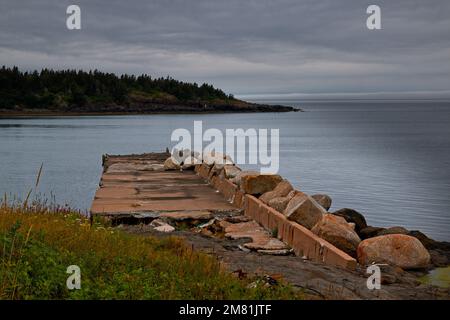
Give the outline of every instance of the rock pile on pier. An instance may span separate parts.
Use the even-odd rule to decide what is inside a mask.
[[[244,225],[231,225],[224,228],[224,232],[230,236],[242,228],[252,225],[257,231],[260,225],[277,236],[280,250],[287,249],[280,244],[289,240],[295,252],[304,256],[319,254],[303,249],[310,244],[318,243],[321,251],[325,246],[329,253],[319,253],[323,258],[350,261],[351,257],[355,258],[360,265],[369,265],[373,263],[384,263],[405,269],[421,269],[450,263],[450,244],[437,242],[416,231],[409,231],[401,227],[387,228],[379,228],[368,225],[363,215],[353,209],[345,208],[333,212],[329,212],[333,200],[326,194],[309,195],[293,187],[287,180],[278,175],[263,174],[253,171],[245,171],[236,166],[229,156],[221,154],[206,154],[202,157],[185,149],[175,157],[168,158],[164,164],[164,170],[194,170],[228,198],[232,204],[243,208],[252,205],[265,209],[258,213],[252,213],[252,218],[258,221],[259,225],[254,222],[243,222]],[[255,197],[259,204],[248,204],[250,198]],[[285,221],[290,221],[280,230],[273,230],[285,225]],[[344,253],[334,252],[333,246]],[[294,245],[300,245],[301,249],[296,249]],[[295,238],[297,233],[299,238]]]

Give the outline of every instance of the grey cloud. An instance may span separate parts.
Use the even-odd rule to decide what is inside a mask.
[[[372,1],[328,0],[317,1],[309,0],[153,0],[106,1],[92,0],[66,1],[49,0],[33,1],[10,1],[0,0],[0,63],[30,69],[43,67],[97,69],[121,73],[146,73],[165,76],[169,74],[182,80],[212,83],[228,92],[237,94],[290,93],[294,92],[313,93],[347,92],[440,91],[450,89],[450,3],[446,0],[419,0],[377,1],[382,10],[382,31],[368,31],[365,25],[367,7]],[[82,12],[82,31],[68,31],[65,27],[65,8],[72,3],[80,5]]]

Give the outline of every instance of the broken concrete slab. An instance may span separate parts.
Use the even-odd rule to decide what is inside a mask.
[[[252,220],[252,221],[233,224],[229,224],[225,229],[225,236],[233,239],[237,239],[248,238],[252,241],[243,245],[245,247],[252,250],[278,250],[287,249],[288,247],[286,244],[277,239],[272,237],[265,229],[260,226],[257,222]]]

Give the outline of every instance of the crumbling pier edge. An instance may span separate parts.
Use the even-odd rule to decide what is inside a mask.
[[[297,223],[289,220],[282,214],[271,208],[255,197],[251,195],[243,193],[235,184],[223,177],[216,175],[210,176],[211,167],[204,163],[195,166],[195,172],[217,190],[224,195],[224,197],[234,205],[243,209],[245,215],[255,220],[267,230],[277,234],[278,238],[292,247],[296,255],[314,261],[351,270],[355,270],[357,265],[357,260],[323,239],[318,237],[309,230]]]

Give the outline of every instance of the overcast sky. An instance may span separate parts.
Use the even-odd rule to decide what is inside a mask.
[[[413,96],[450,96],[450,0],[352,0],[111,0],[107,1],[91,0],[0,0],[0,64],[9,66],[16,65],[23,70],[38,69],[45,67],[95,69],[117,73],[150,74],[156,76],[171,76],[184,81],[208,82],[234,95],[274,94],[299,94],[309,96],[372,92],[374,97],[400,92]],[[66,7],[71,4],[78,4],[81,8],[82,30],[71,31],[66,28]],[[366,26],[366,9],[371,3],[381,6],[382,30],[369,31]]]

